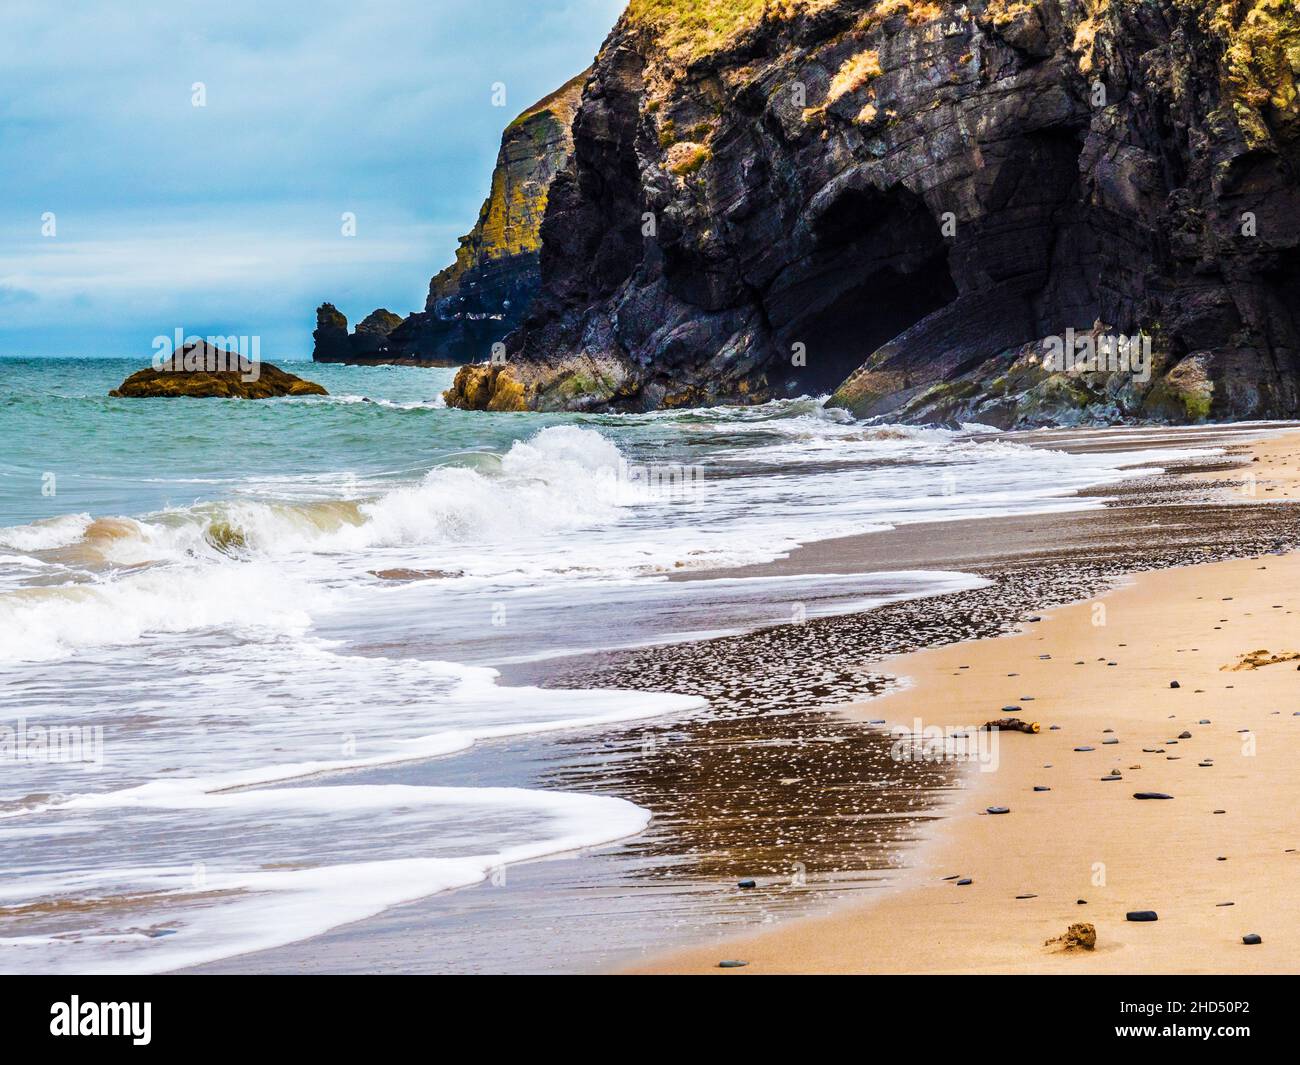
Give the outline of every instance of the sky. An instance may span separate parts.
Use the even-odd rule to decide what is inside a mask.
[[[422,308],[430,277],[452,260],[459,236],[471,229],[487,189],[502,131],[514,116],[588,66],[626,0],[180,0],[5,0],[0,10],[0,356],[151,356],[153,337],[174,334],[258,336],[265,359],[310,357],[316,306],[328,299],[354,323],[380,305],[403,315]],[[505,107],[493,104],[494,84],[505,85]],[[345,236],[345,213],[355,217],[355,236]]]

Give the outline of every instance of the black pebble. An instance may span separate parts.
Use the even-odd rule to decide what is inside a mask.
[[[1033,789],[1034,792],[1048,792],[1052,789],[1048,786],[1034,786]]]
[[[956,886],[967,886],[973,883],[973,880],[969,878],[963,878],[956,881]]]
[[[1126,915],[1126,920],[1132,922],[1153,922],[1159,920],[1156,911],[1144,910],[1142,911],[1129,911]]]
[[[1157,792],[1140,792],[1134,794],[1134,799],[1145,800],[1165,800],[1172,799],[1173,795]]]
[[[718,963],[718,968],[736,968],[748,966],[748,962],[737,960],[723,960]]]
[[[1181,687],[1180,683],[1177,681],[1173,681],[1169,684],[1171,689],[1177,689]]]
[[[1242,937],[1243,944],[1248,945],[1257,945],[1262,943],[1262,938],[1257,934],[1248,934]]]
[[[993,815],[1006,814],[1010,812],[1009,808],[998,806],[992,806],[987,808],[987,813]]]
[[[756,881],[752,879],[744,879],[739,881],[737,886],[742,889],[752,889],[756,887]]]

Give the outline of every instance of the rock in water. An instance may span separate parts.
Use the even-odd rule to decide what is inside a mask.
[[[204,344],[187,347],[182,354],[156,368],[150,367],[130,375],[120,386],[108,394],[115,398],[172,398],[179,397],[256,399],[329,395],[322,386],[288,373],[269,363],[256,363],[246,369],[241,369],[238,355]]]

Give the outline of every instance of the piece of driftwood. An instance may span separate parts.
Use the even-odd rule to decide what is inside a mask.
[[[1032,734],[1037,734],[1041,730],[1038,722],[1028,723],[1016,717],[1007,717],[986,722],[982,727],[983,730],[1016,731]]]

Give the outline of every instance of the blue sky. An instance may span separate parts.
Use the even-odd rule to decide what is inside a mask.
[[[626,0],[400,0],[284,2],[261,0],[133,0],[129,3],[6,0],[0,10],[0,355],[150,356],[152,338],[182,328],[189,334],[260,335],[266,359],[309,356],[315,306],[328,298],[354,322],[379,305],[403,314],[422,307],[429,277],[452,259],[457,237],[470,228],[485,194],[502,130],[513,116],[587,66]],[[341,235],[343,212],[356,214],[356,237]],[[495,82],[506,85],[506,107],[491,105]],[[196,81],[206,88],[206,107],[192,106]],[[46,214],[53,213],[55,236],[41,235]]]

